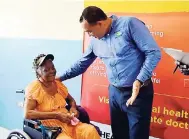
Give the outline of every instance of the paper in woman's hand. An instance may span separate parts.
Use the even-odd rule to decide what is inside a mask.
[[[71,125],[76,125],[80,122],[79,119],[77,119],[74,115],[74,113],[72,113],[71,116],[73,117],[71,121]]]

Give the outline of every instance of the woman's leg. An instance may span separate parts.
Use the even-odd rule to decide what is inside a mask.
[[[89,124],[83,123],[79,123],[75,128],[76,134],[76,138],[79,139],[100,139],[100,136],[97,131],[95,127]]]
[[[56,139],[74,139],[64,133],[63,131],[61,134],[60,133]]]

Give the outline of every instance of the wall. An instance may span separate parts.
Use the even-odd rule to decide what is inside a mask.
[[[152,1],[154,0],[142,1],[143,0],[137,1],[133,0],[129,1],[119,0],[120,1],[107,0],[95,1],[91,1],[85,0],[84,3],[85,7],[89,6],[90,5],[94,5],[100,7],[106,12],[121,12],[138,13],[157,13],[174,12],[185,12],[189,11],[189,2],[187,1],[174,1],[168,0],[164,1],[160,0]],[[115,8],[115,7],[119,7],[120,8]]]
[[[78,24],[80,14],[83,8],[83,1],[67,1],[63,0],[49,1],[48,2],[44,0],[39,1],[31,0],[16,0],[18,1],[10,0],[0,1],[0,15],[1,19],[0,24],[0,36],[4,38],[5,37],[28,38],[49,39],[53,39],[76,40],[81,40],[82,38],[80,24]]]
[[[54,54],[55,58],[54,62],[59,76],[65,70],[82,55],[82,31],[79,22],[79,17],[83,9],[83,2],[81,1],[74,2],[58,0],[54,1],[48,1],[43,0],[39,1],[29,0],[26,1],[22,0],[13,1],[8,0],[4,1],[0,1],[0,66],[1,64],[0,73],[0,91],[1,95],[0,100],[0,109],[1,113],[0,118],[0,127],[4,127],[9,129],[22,128],[23,113],[23,109],[18,106],[24,99],[23,94],[17,94],[16,91],[24,89],[28,83],[35,79],[35,74],[32,69],[32,60],[40,53],[50,53]],[[64,82],[68,88],[69,92],[71,93],[78,103],[80,103],[81,76]]]

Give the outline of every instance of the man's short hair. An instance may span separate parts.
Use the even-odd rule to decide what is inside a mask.
[[[82,21],[85,20],[90,24],[96,24],[98,20],[99,21],[105,20],[107,19],[107,15],[105,14],[103,10],[95,6],[88,6],[90,7],[86,7],[83,11],[79,21],[80,21],[80,23],[84,22]]]

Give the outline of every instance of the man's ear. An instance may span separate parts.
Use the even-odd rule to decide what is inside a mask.
[[[103,24],[103,22],[101,21],[97,21],[96,24],[100,26],[104,25]]]

